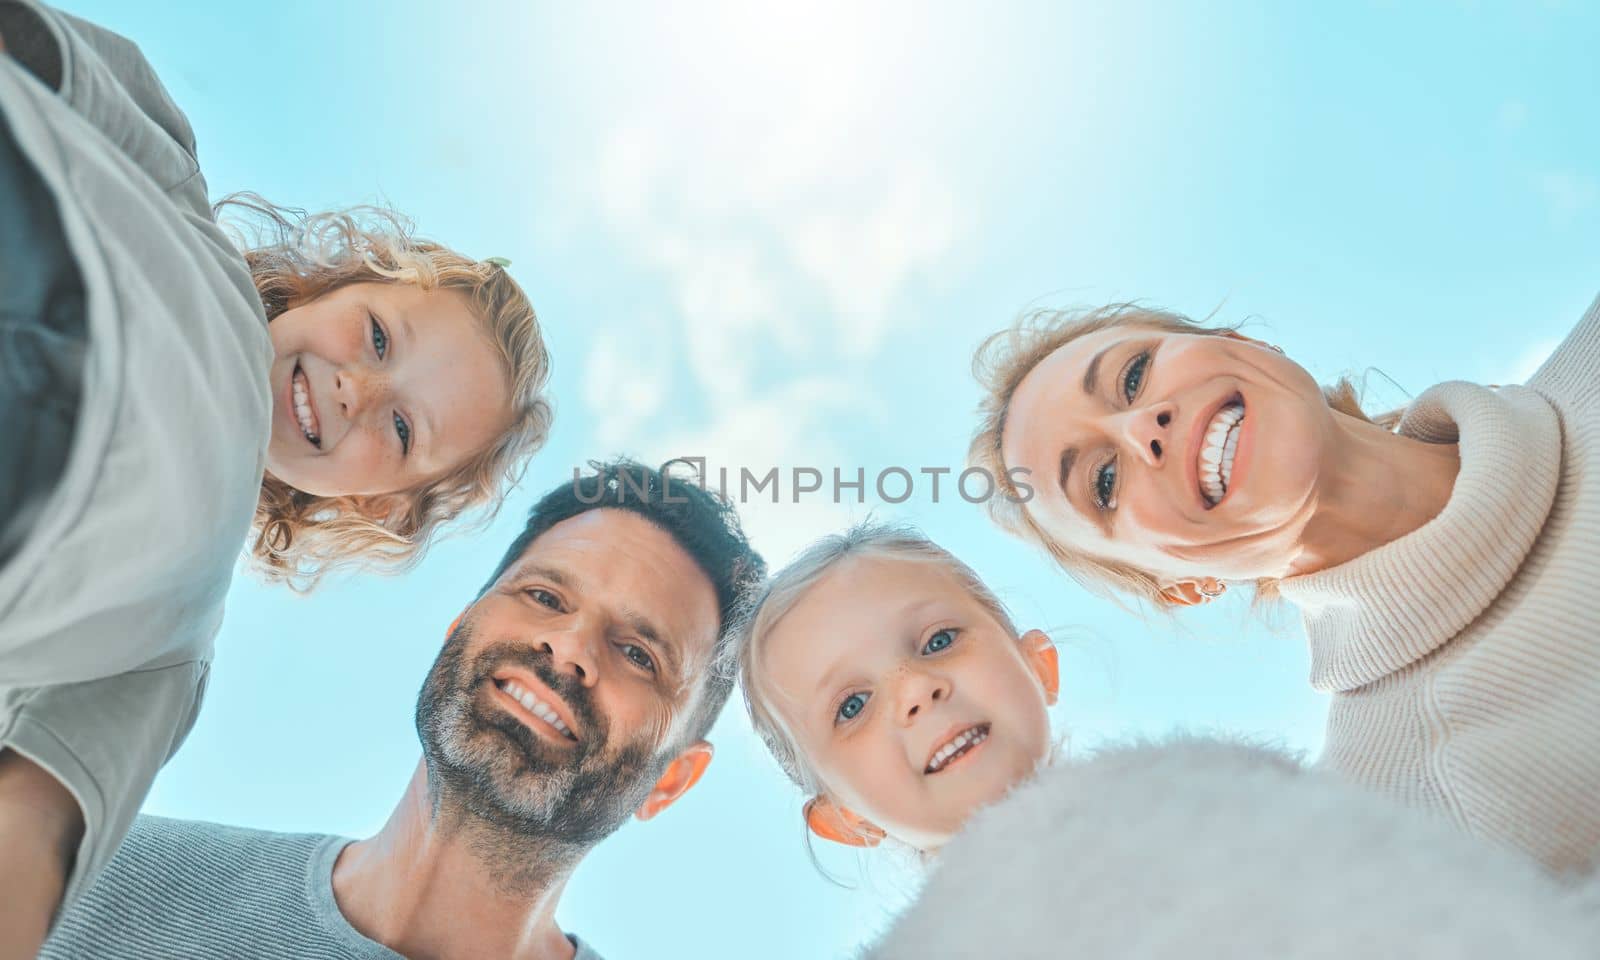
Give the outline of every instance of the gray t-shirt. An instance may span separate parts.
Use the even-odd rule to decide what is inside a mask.
[[[66,468],[17,551],[0,570],[0,743],[44,767],[70,790],[82,809],[85,829],[64,897],[69,904],[110,858],[160,768],[182,742],[197,717],[228,586],[258,500],[272,416],[268,373],[273,356],[265,315],[244,259],[212,217],[189,125],[133,42],[32,0],[0,0],[8,55],[0,55],[0,115],[23,157],[50,192],[84,285],[88,336],[82,400]]]
[[[140,816],[101,878],[74,906],[62,914],[39,960],[215,960],[402,960],[401,955],[358,932],[336,907],[331,877],[337,855],[352,840],[331,835],[278,833],[195,821]],[[579,960],[601,960],[600,955],[570,935]]]

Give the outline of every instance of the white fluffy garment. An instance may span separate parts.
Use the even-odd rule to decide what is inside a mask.
[[[940,857],[919,898],[868,955],[875,960],[930,960],[934,958],[1079,958],[1083,960],[1195,958],[1388,958],[1458,960],[1529,958],[1545,960],[1600,956],[1600,920],[1593,894],[1555,881],[1532,863],[1322,773],[1302,768],[1281,753],[1231,742],[1185,738],[1104,751],[1086,761],[1062,761],[976,816]]]

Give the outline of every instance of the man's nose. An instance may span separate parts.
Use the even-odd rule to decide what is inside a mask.
[[[909,726],[925,716],[937,704],[949,700],[953,687],[949,679],[943,674],[907,666],[900,679],[897,694],[897,712],[902,726]]]
[[[1166,400],[1130,410],[1121,415],[1119,427],[1120,438],[1123,444],[1131,454],[1150,466],[1160,466],[1169,456],[1176,412],[1176,406]]]
[[[597,645],[601,640],[598,627],[586,618],[574,616],[571,622],[560,629],[553,629],[544,634],[539,644],[551,657],[553,668],[558,671],[568,673],[577,678],[583,686],[592,688],[597,683],[599,674],[598,667]]]

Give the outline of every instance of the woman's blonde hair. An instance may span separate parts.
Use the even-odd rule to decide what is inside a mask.
[[[1238,336],[1236,327],[1213,325],[1172,312],[1144,307],[1135,303],[1117,303],[1090,309],[1038,310],[1026,313],[1013,325],[986,338],[975,352],[972,370],[984,395],[979,407],[980,423],[968,449],[968,465],[985,469],[996,479],[997,493],[985,502],[990,518],[1008,532],[1040,545],[1069,576],[1090,590],[1105,595],[1115,593],[1130,594],[1161,606],[1162,584],[1153,574],[1129,564],[1105,559],[1068,547],[1049,536],[1035,519],[1009,475],[1001,449],[1012,398],[1024,378],[1053,351],[1081,337],[1113,327],[1142,327],[1175,334]],[[1327,404],[1335,411],[1390,427],[1398,420],[1398,411],[1375,419],[1363,413],[1355,386],[1347,377],[1322,388]],[[1271,586],[1258,580],[1258,588]]]
[[[771,577],[753,599],[737,625],[732,653],[751,724],[787,776],[808,796],[824,795],[826,788],[800,748],[788,721],[772,705],[761,676],[766,643],[778,623],[831,571],[848,558],[874,556],[932,564],[947,572],[1015,639],[1019,637],[1012,618],[997,597],[967,565],[909,525],[882,523],[869,520],[813,543],[793,561]]]
[[[396,493],[364,496],[319,496],[300,491],[268,473],[264,478],[254,518],[249,554],[252,567],[267,579],[307,591],[334,568],[358,566],[394,572],[415,564],[442,525],[472,508],[487,505],[486,521],[548,434],[553,410],[543,394],[550,372],[550,360],[533,307],[519,285],[495,262],[474,260],[434,242],[416,236],[411,222],[393,210],[369,205],[313,214],[272,204],[253,194],[235,194],[219,202],[213,211],[236,232],[269,322],[289,309],[349,284],[363,282],[411,283],[425,289],[455,290],[466,297],[503,363],[514,407],[513,423],[496,440],[441,477]]]

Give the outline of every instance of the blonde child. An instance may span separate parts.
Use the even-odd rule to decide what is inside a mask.
[[[1057,652],[1044,632],[1019,632],[996,597],[965,564],[911,528],[868,523],[819,541],[771,578],[740,629],[738,672],[753,725],[789,777],[806,793],[805,822],[816,836],[851,845],[872,847],[888,836],[921,851],[935,852],[956,834],[972,811],[999,798],[1048,760],[1053,750],[1046,708],[1057,698]]]

